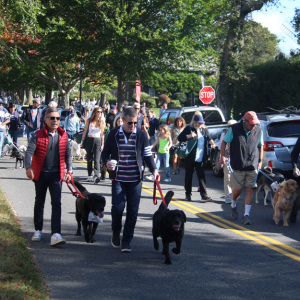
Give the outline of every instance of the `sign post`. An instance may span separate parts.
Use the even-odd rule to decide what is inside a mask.
[[[215,98],[215,90],[210,86],[204,86],[201,90],[200,89],[199,98],[203,103],[207,105],[212,103],[212,102]]]

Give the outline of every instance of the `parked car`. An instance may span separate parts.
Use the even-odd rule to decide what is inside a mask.
[[[266,166],[272,167],[274,171],[282,173],[287,177],[290,177],[292,173],[291,157],[291,153],[297,140],[300,135],[300,110],[288,108],[278,111],[274,111],[259,113],[257,115],[260,121],[260,125],[262,129],[264,142],[263,149],[263,160],[262,169]],[[218,141],[215,141],[217,148],[215,155],[211,160],[214,176],[223,176],[222,170],[217,170],[215,161],[220,147]],[[300,168],[300,163],[298,165]]]
[[[292,171],[291,158],[291,153],[297,140],[300,135],[300,110],[288,108],[280,111],[261,113],[257,114],[260,121],[260,125],[262,129],[264,141],[263,152],[263,167],[268,166],[272,167],[276,171],[283,173],[288,177]]]
[[[173,126],[176,117],[182,116],[188,125],[191,121],[195,112],[199,110],[202,114],[205,121],[205,125],[208,127],[209,133],[212,139],[216,139],[222,132],[227,126],[224,116],[222,112],[218,107],[214,106],[193,106],[189,107],[175,108],[166,109],[159,119],[159,125],[167,124],[171,130]]]
[[[60,127],[64,128],[64,123],[66,118],[69,114],[69,110],[67,109],[63,109],[59,110],[59,113],[61,118],[60,123]],[[85,126],[85,121],[80,112],[76,110],[76,113],[79,119],[80,123],[80,130],[84,130]]]

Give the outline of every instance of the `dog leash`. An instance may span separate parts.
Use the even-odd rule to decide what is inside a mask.
[[[260,169],[258,169],[258,172],[253,182],[249,185],[242,185],[238,180],[235,175],[231,166],[229,162],[227,165],[229,168],[233,176],[236,181],[240,186],[249,187],[253,186],[257,180],[259,173],[263,173],[262,174],[273,182],[275,181]]]
[[[85,198],[77,188],[75,184],[74,185],[74,180],[72,175],[73,174],[67,173],[70,174],[71,178],[72,186],[73,186],[75,190],[74,192],[69,184],[69,182],[67,182],[67,185],[69,189],[73,195],[73,196],[77,197],[79,196],[83,198]],[[66,172],[65,174],[67,174]]]
[[[157,187],[160,193],[161,199],[162,197],[162,202],[163,202],[165,206],[166,204],[166,203],[162,192],[160,186],[158,179],[160,178],[160,175],[156,175],[158,176],[154,179],[154,184],[153,199],[153,204],[156,205],[157,205],[156,189],[156,187]]]

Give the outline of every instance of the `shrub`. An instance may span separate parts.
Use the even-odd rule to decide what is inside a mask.
[[[175,93],[172,97],[173,99],[178,100],[179,100],[179,102],[183,104],[183,103],[187,102],[187,97],[185,93],[181,92],[179,92]]]
[[[172,100],[172,98],[169,104],[169,107],[172,108],[181,107],[182,106],[179,100]]]

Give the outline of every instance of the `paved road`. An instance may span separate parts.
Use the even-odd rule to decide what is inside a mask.
[[[179,208],[184,210],[187,216],[186,232],[183,240],[182,253],[177,256],[171,253],[172,265],[165,265],[163,256],[153,249],[151,230],[151,218],[157,208],[152,201],[152,193],[153,183],[145,181],[135,235],[132,245],[132,253],[124,254],[110,245],[111,231],[111,218],[110,213],[111,187],[108,178],[97,185],[83,183],[90,192],[101,192],[107,199],[104,223],[98,227],[95,244],[87,244],[82,237],[76,237],[75,200],[66,185],[63,185],[62,208],[62,233],[68,244],[56,248],[50,247],[50,213],[49,194],[46,201],[43,240],[39,243],[32,243],[30,239],[34,231],[33,222],[34,184],[26,178],[24,169],[14,169],[14,161],[7,156],[0,159],[0,188],[5,192],[21,222],[22,228],[30,244],[30,249],[43,273],[51,292],[51,299],[212,299],[300,299],[300,224],[286,228],[274,225],[272,221],[272,208],[263,206],[262,202],[253,206],[251,213],[252,225],[246,227],[239,221],[232,221],[230,217],[230,205],[224,203],[221,198],[223,189],[222,179],[213,177],[207,170],[207,179],[209,194],[215,200],[210,203],[200,203],[195,177],[192,202],[184,202],[183,175],[173,176],[170,184],[161,183],[164,192],[174,190],[176,199],[170,205],[170,209]],[[84,183],[87,173],[85,164],[81,162],[74,162],[74,177]],[[238,209],[242,214],[244,200],[242,196]],[[25,139],[20,139],[20,143],[25,143]]]

